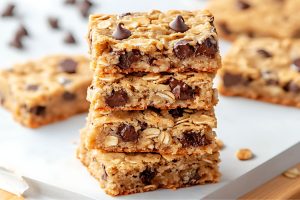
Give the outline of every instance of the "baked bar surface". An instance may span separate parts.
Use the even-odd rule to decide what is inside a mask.
[[[91,87],[89,87],[87,99],[91,102],[91,106],[93,109],[106,110],[143,110],[150,106],[161,109],[173,109],[178,107],[194,109],[200,109],[211,110],[217,102],[217,94],[215,89],[213,89],[213,82],[214,74],[206,73],[162,73],[158,74],[146,73],[138,73],[124,75],[120,74],[104,74],[97,76],[95,76]]]
[[[157,10],[154,10],[146,13],[139,12],[133,13],[127,13],[120,15],[99,14],[90,16],[88,41],[90,46],[91,62],[91,67],[103,73],[112,73],[151,72],[155,73],[162,72],[173,72],[202,71],[215,72],[221,65],[216,31],[213,23],[214,19],[211,13],[206,10],[188,11],[172,10],[165,13]],[[173,25],[169,24],[173,22]]]
[[[221,73],[222,80],[219,88],[220,94],[232,96],[242,96],[274,103],[300,107],[300,40],[294,39],[284,39],[262,38],[252,39],[244,37],[235,42],[232,47],[227,56],[225,56]]]
[[[100,183],[100,185],[106,193],[114,196],[155,190],[159,188],[166,188],[173,189],[195,185],[211,183],[214,183],[219,181],[220,174],[218,170],[219,154],[217,149],[211,154],[178,155],[163,155],[152,153],[104,153],[98,150],[87,150],[82,141],[81,145],[77,152],[77,156],[88,169],[88,170]],[[82,140],[84,140],[84,134]]]
[[[34,128],[67,118],[76,114],[79,113],[88,111],[89,104],[86,100],[86,91],[91,82],[92,76],[89,69],[88,58],[81,56],[74,56],[52,55],[44,58],[40,60],[32,61],[25,63],[16,65],[12,68],[0,72],[0,94],[1,104],[11,112],[16,120],[22,124],[29,127]]]
[[[223,38],[231,40],[236,38],[240,35],[248,35],[252,37],[259,37],[263,36],[281,38],[300,38],[300,20],[299,22],[300,15],[299,10],[300,4],[300,0],[227,0],[210,0],[208,7],[215,17],[216,21],[215,22],[218,33]]]
[[[162,154],[174,154],[211,153],[216,147],[215,138],[215,134],[212,129],[216,127],[216,119],[214,115],[214,111],[201,111],[177,108],[172,110],[165,110],[151,109],[140,111],[114,111],[110,112],[100,111],[90,111],[86,131],[86,146],[90,149],[99,149],[108,152],[156,152]]]

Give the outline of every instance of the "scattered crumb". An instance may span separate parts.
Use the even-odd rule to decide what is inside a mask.
[[[300,176],[300,172],[298,168],[292,168],[284,172],[283,173],[282,175],[288,178],[291,178],[292,179],[297,177]]]
[[[224,144],[223,141],[218,138],[217,137],[216,142],[218,146],[221,150],[224,148]]]
[[[239,149],[236,153],[236,157],[240,160],[248,160],[252,158],[253,158],[253,154],[251,150],[246,148],[241,148],[243,149]]]

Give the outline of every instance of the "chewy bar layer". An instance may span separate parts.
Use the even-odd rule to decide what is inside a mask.
[[[176,154],[211,153],[216,146],[215,139],[215,134],[211,129],[216,127],[216,119],[214,115],[214,111],[201,111],[177,108],[173,110],[166,110],[150,109],[142,111],[111,111],[113,112],[90,111],[87,127],[86,146],[90,149],[99,149],[108,152],[157,152],[163,154]]]
[[[91,65],[93,69],[97,69],[101,73],[119,73],[142,72],[151,72],[155,73],[162,72],[173,72],[202,71],[215,72],[221,65],[216,32],[213,23],[214,19],[210,12],[205,10],[192,11],[186,11],[172,10],[165,13],[155,10],[147,13],[127,13],[120,15],[110,15],[106,14],[92,15],[89,21],[89,41],[91,58]]]
[[[214,153],[201,155],[202,154],[184,155],[163,155],[152,153],[104,153],[99,150],[87,150],[82,143],[77,153],[77,156],[88,169],[88,170],[100,183],[100,185],[106,193],[114,196],[155,190],[159,188],[165,188],[174,189],[194,185],[214,183],[219,181],[220,174],[218,169],[219,155],[217,148]]]
[[[202,72],[204,73],[159,73],[161,74],[137,73],[124,75],[118,74],[104,74],[97,76],[95,76],[92,84],[88,91],[88,99],[91,103],[91,107],[94,109],[105,110],[143,110],[150,106],[161,109],[173,109],[178,107],[194,109],[200,109],[211,110],[217,102],[217,94],[215,89],[213,89],[213,82],[214,74]]]
[[[44,58],[40,60],[33,61],[17,65],[10,69],[1,71],[0,74],[0,94],[1,104],[10,111],[11,111],[15,119],[22,124],[29,127],[34,128],[67,118],[76,114],[79,113],[88,111],[89,104],[86,100],[86,91],[91,82],[92,76],[89,71],[89,64],[88,59],[82,56],[59,56],[55,55]]]
[[[235,42],[232,48],[224,59],[223,68],[221,73],[222,79],[220,87],[220,92],[225,95],[234,96],[242,96],[274,103],[300,107],[300,40],[294,40],[286,39],[282,40],[270,38],[251,39],[247,38],[242,38]]]
[[[259,37],[264,36],[280,38],[299,38],[300,34],[300,14],[299,10],[300,4],[300,0],[209,0],[209,8],[215,17],[216,21],[215,23],[219,34],[221,37],[232,40],[236,38],[240,35],[248,35],[252,37]]]

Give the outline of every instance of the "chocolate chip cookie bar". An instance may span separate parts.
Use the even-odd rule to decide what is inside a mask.
[[[218,169],[219,155],[217,149],[211,154],[176,155],[163,155],[152,153],[105,153],[98,150],[89,150],[85,147],[82,141],[81,145],[77,152],[77,156],[88,169],[89,172],[99,181],[101,186],[107,194],[115,196],[148,191],[155,190],[159,188],[166,188],[173,189],[195,185],[219,182],[220,173]],[[84,135],[82,139],[84,142]]]
[[[11,111],[15,119],[22,124],[28,127],[34,128],[67,118],[76,114],[79,113],[88,111],[89,104],[86,100],[86,91],[91,82],[92,76],[89,69],[88,59],[82,56],[62,56],[54,55],[38,60],[16,65],[12,68],[0,72],[0,94],[1,104],[10,111]]]
[[[286,38],[300,38],[300,12],[299,14],[300,0],[226,0],[209,0],[209,8],[215,16],[218,33],[223,38],[231,40],[236,38],[240,35],[247,35],[253,37],[259,37],[263,36],[267,37]]]
[[[91,67],[101,73],[120,73],[143,72],[150,72],[154,73],[163,72],[182,72],[199,71],[215,72],[221,65],[216,32],[213,23],[214,19],[210,12],[205,10],[191,11],[186,11],[172,10],[165,13],[157,10],[146,13],[138,12],[119,15],[100,14],[91,16],[89,22],[89,32],[88,39],[90,48],[91,60]]]
[[[221,80],[220,91],[223,95],[234,96],[241,96],[265,101],[275,103],[293,106],[300,107],[300,40],[265,38],[250,39],[245,37],[240,39],[234,43],[232,48],[224,59],[223,68],[221,71]]]
[[[94,76],[93,83],[89,89],[88,94],[88,99],[91,103],[91,107],[94,109],[107,110],[143,110],[150,106],[161,109],[173,109],[178,107],[194,109],[200,109],[211,110],[217,102],[216,90],[213,89],[213,82],[214,74],[202,72],[204,73],[161,73],[157,74],[147,73],[129,74],[125,75],[121,74],[105,74],[97,76]]]
[[[114,111],[110,112],[102,111],[94,111],[90,110],[86,131],[86,146],[90,149],[100,149],[107,152],[157,152],[163,154],[174,154],[211,153],[216,148],[215,135],[212,129],[216,127],[216,119],[214,115],[214,111],[205,111],[185,109],[179,108],[171,110],[151,109],[140,111]]]

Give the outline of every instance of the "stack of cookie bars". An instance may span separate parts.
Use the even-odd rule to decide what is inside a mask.
[[[213,86],[213,80],[221,64],[216,31],[213,23],[214,19],[209,11],[169,11],[165,13],[156,10],[148,13],[128,13],[121,15],[94,15],[90,17],[89,26],[89,40],[91,59],[91,67],[94,73],[92,85],[88,89],[88,99],[91,104],[86,126],[81,132],[81,144],[78,150],[78,156],[94,177],[98,179],[102,188],[110,195],[120,195],[153,190],[160,188],[176,188],[199,184],[217,182],[220,175],[218,170],[219,156],[219,150],[215,140],[215,134],[213,130],[216,126],[216,119],[214,113],[214,107],[217,102],[217,93]]]

